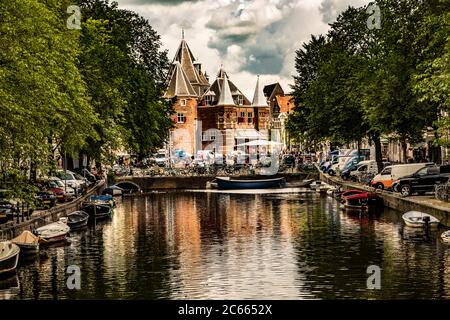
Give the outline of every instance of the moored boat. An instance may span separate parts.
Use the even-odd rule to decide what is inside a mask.
[[[35,235],[29,231],[25,230],[27,231],[23,231],[20,235],[10,241],[20,247],[22,253],[34,253],[38,251],[39,251],[39,237]]]
[[[446,231],[441,234],[441,237],[442,241],[448,244],[450,244],[450,230]]]
[[[382,200],[376,193],[357,190],[352,190],[344,192],[341,196],[341,201],[344,207],[349,209],[353,209],[366,210],[374,207],[381,206]]]
[[[0,241],[0,275],[3,274],[9,273],[15,270],[17,266],[19,257],[20,250],[19,246],[18,246],[10,241]]]
[[[67,215],[67,224],[70,228],[72,230],[80,228],[86,226],[88,223],[89,218],[89,214],[83,211],[77,211],[71,213]]]
[[[429,214],[421,212],[415,211],[410,211],[406,213],[402,216],[402,217],[406,225],[410,227],[421,228],[419,227],[424,227],[428,224],[429,227],[436,227],[439,225],[440,221],[435,217]]]
[[[110,205],[106,204],[101,204],[93,202],[83,203],[83,211],[84,211],[89,214],[90,217],[97,219],[107,218],[111,217],[112,213],[112,209]]]
[[[122,188],[115,185],[113,185],[104,189],[103,194],[105,195],[109,195],[114,196],[123,195],[125,190]]]
[[[258,179],[244,180],[232,179],[224,177],[216,177],[217,184],[218,190],[227,190],[250,189],[263,189],[278,188],[283,187],[286,183],[285,178],[281,177],[282,178],[266,179]]]
[[[70,227],[63,221],[59,221],[44,226],[37,229],[36,230],[36,234],[42,239],[41,243],[52,243],[56,242],[65,241],[70,230]]]
[[[88,198],[87,203],[105,204],[110,206],[112,208],[116,206],[116,203],[112,195],[93,195]]]

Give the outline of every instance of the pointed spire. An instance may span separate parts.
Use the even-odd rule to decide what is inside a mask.
[[[227,77],[227,73],[225,72],[223,68],[223,64],[221,64],[219,71],[217,75],[217,78],[221,79],[225,79],[223,78]]]
[[[186,39],[185,38],[185,31],[183,27],[182,29],[182,40]]]
[[[174,62],[177,61],[181,64],[189,80],[193,86],[198,85],[203,85],[207,86],[209,84],[205,78],[195,69],[194,63],[196,60],[186,41],[184,39],[184,28],[182,31],[182,36],[183,38],[174,58]]]
[[[261,87],[260,89],[260,77],[258,74],[256,86],[254,94],[253,102],[252,103],[252,107],[268,107],[268,104],[263,91]]]
[[[176,96],[195,97],[199,95],[195,91],[190,83],[188,78],[181,65],[178,61],[175,61],[172,75],[166,92],[164,96],[167,98],[171,98]]]
[[[235,105],[232,95],[227,75],[225,73],[225,75],[222,81],[222,86],[219,99],[217,106],[228,106]]]

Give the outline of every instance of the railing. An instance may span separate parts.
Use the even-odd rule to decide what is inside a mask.
[[[163,177],[186,176],[224,176],[237,175],[241,176],[250,175],[256,175],[261,173],[265,169],[269,168],[269,165],[255,164],[220,165],[214,164],[208,165],[190,165],[186,167],[162,167],[154,166],[147,168],[134,168],[130,170],[122,170],[116,176],[150,177]],[[317,170],[313,164],[294,164],[290,165],[281,163],[278,168],[277,173],[310,173],[317,172]]]

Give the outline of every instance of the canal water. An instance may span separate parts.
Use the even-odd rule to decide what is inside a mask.
[[[194,192],[159,193],[148,196],[120,199],[112,219],[70,234],[70,245],[45,249],[36,259],[22,260],[16,274],[0,281],[0,299],[407,299],[450,299],[450,248],[439,240],[441,229],[428,235],[404,227],[400,213],[385,209],[368,214],[343,211],[335,199],[311,193],[290,193],[277,193],[241,194]],[[80,290],[67,288],[67,268],[70,264],[80,267]],[[367,268],[373,265],[380,267],[380,289],[367,289]]]

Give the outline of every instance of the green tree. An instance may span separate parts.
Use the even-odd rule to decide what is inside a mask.
[[[82,7],[84,25],[82,43],[84,48],[80,65],[83,75],[88,86],[93,106],[98,113],[101,121],[96,129],[101,139],[95,143],[89,143],[90,147],[87,152],[98,159],[101,157],[100,151],[114,150],[123,147],[142,156],[146,155],[164,143],[169,129],[172,125],[170,118],[172,111],[171,103],[162,100],[164,81],[168,68],[167,52],[161,50],[160,36],[153,30],[148,21],[131,11],[119,9],[117,3],[100,0],[83,0],[79,2]]]
[[[0,124],[0,160],[2,167],[3,184],[14,186],[30,173],[32,178],[37,169],[46,170],[55,149],[61,147],[71,152],[79,148],[91,133],[92,124],[95,120],[95,115],[90,105],[85,86],[77,67],[79,51],[79,32],[66,28],[66,9],[69,1],[47,0],[12,0],[0,2],[0,116],[2,120]]]

